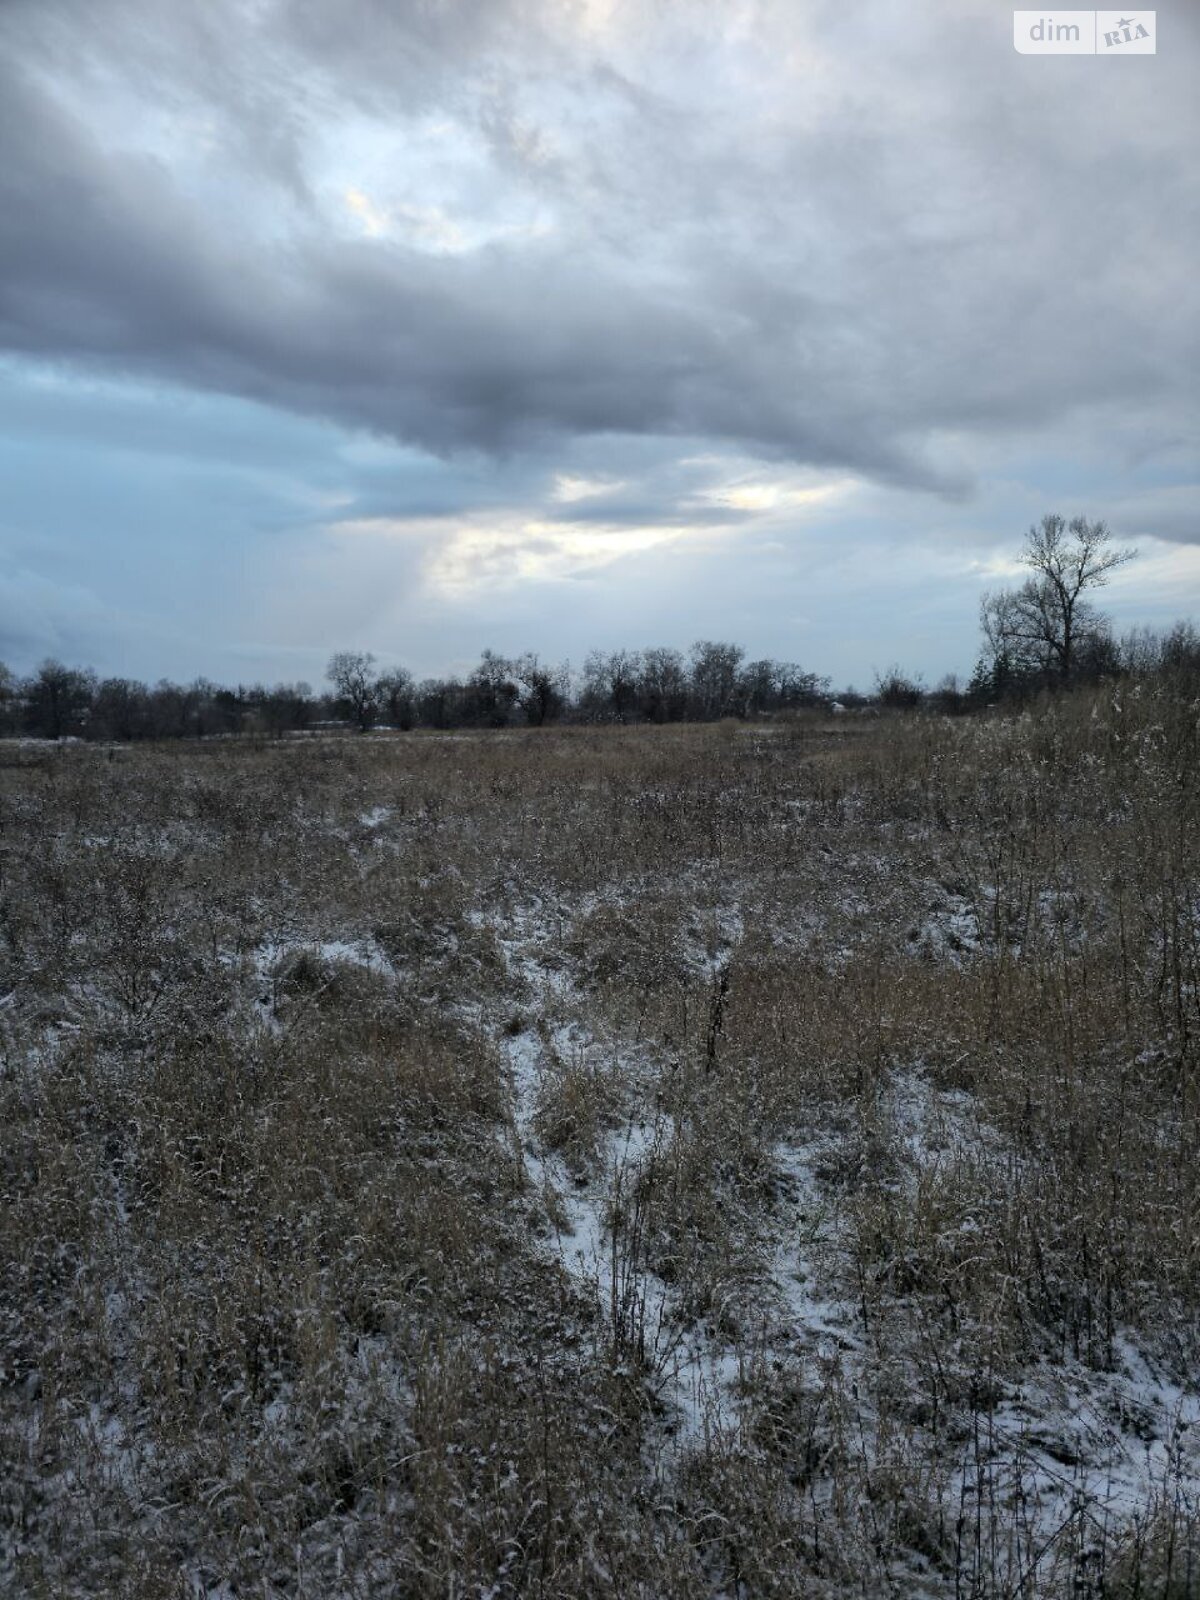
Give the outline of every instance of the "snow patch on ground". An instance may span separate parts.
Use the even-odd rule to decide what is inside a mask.
[[[320,969],[347,966],[369,972],[390,982],[396,979],[395,968],[373,938],[362,937],[357,939],[309,940],[267,940],[255,946],[244,961],[251,990],[253,1011],[260,1025],[273,1035],[283,1030],[278,1013],[283,993],[282,986],[297,963],[310,958]]]
[[[1100,1371],[1066,1354],[1025,1367],[1015,1382],[999,1384],[992,1403],[981,1401],[970,1437],[945,1464],[938,1492],[947,1518],[975,1517],[977,1506],[1000,1507],[1019,1536],[1013,1559],[1035,1563],[1056,1559],[1062,1538],[1102,1541],[1147,1512],[1157,1497],[1181,1491],[1193,1504],[1200,1495],[1200,1386],[1180,1384],[1152,1362],[1127,1331],[1117,1332],[1112,1371]],[[867,1400],[873,1351],[850,1285],[849,1263],[836,1197],[820,1175],[836,1151],[836,1140],[820,1133],[807,1142],[781,1142],[774,1152],[785,1200],[769,1279],[779,1313],[778,1356],[790,1348],[855,1397],[867,1450],[878,1451],[877,1421]],[[937,1088],[921,1071],[897,1074],[882,1095],[881,1113],[891,1120],[906,1160],[897,1184],[904,1194],[922,1169],[959,1159],[1016,1161],[997,1131],[984,1124],[972,1095]]]
[[[491,928],[508,970],[524,984],[542,1024],[498,1037],[512,1090],[513,1122],[522,1162],[555,1227],[551,1249],[565,1272],[611,1322],[615,1311],[624,1332],[626,1316],[640,1330],[643,1343],[638,1353],[650,1388],[667,1409],[668,1431],[679,1445],[701,1441],[710,1428],[721,1424],[742,1370],[741,1357],[703,1320],[685,1325],[675,1291],[640,1260],[629,1262],[622,1228],[614,1238],[613,1219],[649,1162],[666,1147],[672,1133],[670,1119],[660,1112],[649,1113],[638,1097],[639,1081],[652,1065],[646,1046],[617,1048],[616,1067],[631,1104],[629,1114],[604,1135],[598,1159],[587,1174],[573,1169],[539,1139],[534,1119],[552,1051],[562,1059],[585,1059],[589,1051],[613,1053],[615,1046],[595,1033],[585,1021],[587,998],[577,989],[568,966],[556,953],[569,920],[544,902],[529,902],[496,920],[475,912],[471,920]],[[696,964],[713,973],[743,934],[740,914],[733,908],[716,914],[716,955],[696,955]]]
[[[921,957],[961,965],[981,949],[982,939],[976,909],[972,901],[962,893],[946,893],[941,904],[931,909],[919,927],[911,930],[909,936],[910,948]]]

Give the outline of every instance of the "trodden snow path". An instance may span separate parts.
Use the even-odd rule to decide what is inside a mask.
[[[552,1253],[575,1284],[611,1319],[628,1315],[638,1326],[640,1359],[650,1387],[665,1408],[665,1437],[681,1448],[732,1422],[743,1356],[704,1320],[684,1317],[678,1291],[661,1279],[642,1259],[629,1259],[614,1218],[650,1163],[666,1149],[673,1132],[671,1120],[646,1091],[658,1065],[648,1044],[619,1045],[591,1026],[587,1001],[563,963],[550,959],[562,918],[541,901],[510,909],[502,922],[475,913],[473,921],[492,930],[508,971],[523,984],[536,1022],[515,1032],[493,1032],[505,1060],[512,1097],[512,1125],[524,1167],[552,1222]],[[603,1135],[597,1157],[585,1170],[574,1169],[539,1136],[535,1114],[554,1055],[562,1059],[603,1058],[613,1063],[624,1089],[625,1115]],[[725,953],[741,934],[740,918],[732,917],[721,928]]]

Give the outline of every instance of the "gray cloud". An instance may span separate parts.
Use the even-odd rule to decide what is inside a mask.
[[[28,570],[19,568],[0,575],[0,660],[31,660],[49,655],[72,654],[82,642],[91,643],[112,629],[117,614],[85,586],[66,580],[53,580]]]
[[[1045,61],[1012,52],[1007,12],[987,4],[930,6],[920,25],[897,31],[888,5],[842,10],[823,4],[627,11],[625,26],[582,36],[585,10],[477,0],[459,7],[329,5],[312,0],[174,8],[130,0],[96,11],[77,0],[10,0],[0,22],[0,343],[6,350],[237,395],[410,442],[436,453],[547,454],[573,439],[623,435],[710,440],[765,459],[856,473],[883,482],[961,493],[970,480],[941,436],[1052,428],[1087,410],[1118,440],[1148,416],[1169,413],[1174,434],[1195,412],[1196,115],[1187,96],[1197,39],[1183,12],[1162,12],[1163,53],[1147,62]],[[438,254],[400,232],[364,238],[332,225],[321,154],[332,138],[400,139],[399,196],[435,161],[418,139],[420,117],[441,117],[476,141],[453,175],[467,213],[482,214],[501,191],[521,218],[545,207],[546,227],[497,223],[490,234]],[[794,88],[770,74],[791,52],[797,59]],[[765,106],[754,100],[755,74],[774,87]]]

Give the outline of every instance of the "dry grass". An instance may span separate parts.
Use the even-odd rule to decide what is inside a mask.
[[[1166,1403],[1193,1406],[1200,1341],[1200,770],[1196,700],[1164,686],[1081,695],[1015,719],[607,729],[126,749],[0,747],[0,1584],[20,1595],[862,1595],[1198,1595],[1196,1455]]]

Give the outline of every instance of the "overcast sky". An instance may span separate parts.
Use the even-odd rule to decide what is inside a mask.
[[[1157,10],[1158,54],[1124,59],[1017,55],[1010,7],[979,0],[223,0],[0,0],[0,658],[22,671],[48,654],[139,677],[319,680],[331,650],[359,646],[422,674],[463,669],[486,647],[581,661],[587,649],[724,637],[862,687],[893,661],[932,680],[973,664],[980,592],[1011,579],[1025,528],[1047,510],[1101,517],[1143,552],[1104,597],[1120,627],[1200,611],[1197,291],[1200,7],[1183,0]]]

